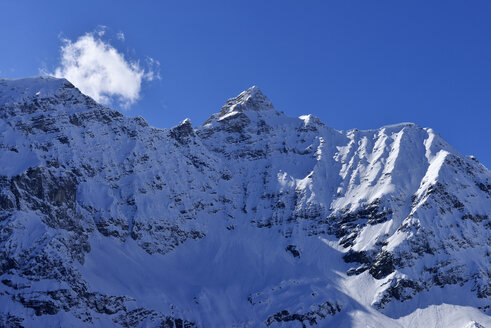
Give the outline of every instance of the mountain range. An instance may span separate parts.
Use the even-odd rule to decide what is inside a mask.
[[[462,155],[430,128],[404,123],[368,130],[340,131],[329,127],[314,115],[291,117],[275,109],[270,100],[255,86],[228,100],[223,107],[200,126],[194,126],[188,118],[169,130],[152,127],[141,117],[129,117],[95,102],[66,80],[47,77],[0,79],[0,326],[5,327],[345,327],[426,327],[473,328],[491,327],[491,172],[474,157]]]

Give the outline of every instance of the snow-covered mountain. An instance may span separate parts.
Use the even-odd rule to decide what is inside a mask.
[[[431,129],[406,123],[369,130],[337,131],[313,116],[290,117],[276,110],[256,86],[227,101],[219,113],[212,115],[202,126],[196,127],[187,119],[171,130],[151,128],[142,117],[126,117],[93,101],[64,79],[43,77],[0,81],[0,326],[5,327],[416,327],[491,327],[491,172],[474,158],[463,156]]]

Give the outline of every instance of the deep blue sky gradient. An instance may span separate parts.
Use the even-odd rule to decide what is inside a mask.
[[[142,59],[149,56],[161,62],[161,80],[143,84],[142,97],[126,114],[143,116],[155,127],[170,127],[189,116],[195,125],[202,124],[212,113],[217,112],[226,100],[252,85],[258,85],[279,109],[292,116],[311,113],[319,117],[328,125],[338,129],[360,128],[365,129],[406,121],[433,128],[464,154],[473,154],[489,168],[491,162],[491,0],[457,1],[343,1],[84,1],[16,1],[0,1],[0,77],[20,77],[38,75],[41,67],[52,71],[59,62],[60,37],[73,40],[103,24],[109,28],[105,39],[131,59]],[[127,41],[121,43],[115,36],[118,31],[124,32]]]

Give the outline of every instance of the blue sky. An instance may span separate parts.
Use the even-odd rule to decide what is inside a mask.
[[[96,40],[114,48],[129,65],[138,62],[139,66],[132,71],[141,74],[136,97],[134,92],[133,98],[113,99],[112,106],[130,115],[141,115],[156,127],[170,127],[189,116],[195,125],[202,124],[212,113],[217,112],[226,100],[252,85],[258,85],[278,109],[292,116],[311,113],[319,117],[328,125],[338,129],[360,128],[365,129],[406,121],[433,128],[464,154],[473,154],[489,168],[491,163],[491,1],[466,1],[232,1],[16,1],[0,1],[0,76],[11,78],[38,75],[42,72],[54,73],[63,66],[61,48],[77,44],[77,40],[88,33]]]

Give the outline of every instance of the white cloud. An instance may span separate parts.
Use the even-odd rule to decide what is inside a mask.
[[[54,76],[66,78],[84,93],[104,104],[110,104],[113,100],[117,100],[123,108],[127,108],[139,99],[142,81],[146,80],[150,81],[161,76],[153,69],[158,66],[158,62],[151,59],[148,71],[141,68],[138,62],[128,60],[112,46],[101,39],[103,32],[99,31],[94,33],[88,33],[80,37],[74,43],[70,40],[63,40],[64,44],[61,48],[61,59],[60,66],[55,69]]]
[[[105,34],[107,27],[108,26],[103,25],[99,25],[96,30],[95,33],[100,37],[101,37]]]
[[[151,81],[156,80],[154,79],[159,80],[161,79],[160,72],[160,62],[150,57],[146,57],[147,64],[149,69],[146,71],[145,76],[144,76],[146,80]]]
[[[125,41],[125,36],[123,32],[118,32],[116,36],[118,37],[116,38],[122,41]]]

